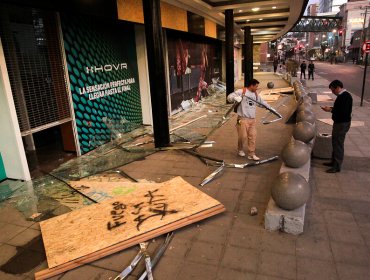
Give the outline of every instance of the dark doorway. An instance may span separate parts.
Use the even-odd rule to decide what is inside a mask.
[[[30,149],[31,147],[27,147],[27,143],[23,143],[28,150],[26,153],[28,163],[32,179],[34,179],[52,171],[63,163],[75,157],[76,157],[76,152],[69,148],[68,144],[72,144],[74,148],[74,143],[70,143],[70,138],[65,136],[65,130],[64,125],[52,127],[33,134],[34,149]]]

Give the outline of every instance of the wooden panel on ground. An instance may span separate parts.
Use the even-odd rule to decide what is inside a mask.
[[[92,179],[97,181],[90,181],[90,177],[88,180],[74,181],[69,182],[70,186],[81,193],[99,203],[108,199],[112,199],[114,197],[126,195],[131,193],[135,191],[139,188],[151,186],[159,184],[157,183],[151,183],[145,180],[141,181],[139,183],[128,181],[124,177],[122,181],[106,181],[100,180],[103,178],[92,177]]]
[[[169,181],[162,183],[136,183],[139,187],[123,196],[118,196],[100,203],[44,221],[40,223],[49,269],[36,273],[36,279],[45,279],[116,252],[152,238],[225,211],[224,205],[189,184],[179,176]]]

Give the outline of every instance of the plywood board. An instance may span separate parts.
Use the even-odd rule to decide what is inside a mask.
[[[142,187],[153,186],[159,183],[151,183],[147,181],[142,181],[139,183],[128,181],[92,181],[88,180],[72,181],[69,182],[70,186],[81,193],[99,203],[106,200],[114,197],[121,196],[134,192],[137,188]]]
[[[362,121],[351,121],[351,127],[359,127],[364,126],[364,122]],[[333,120],[331,119],[317,119],[320,121],[329,125],[333,125]]]
[[[329,95],[321,94],[322,95],[317,95],[317,101],[320,102],[333,101],[333,97],[332,99]]]
[[[215,214],[221,213],[225,210],[222,204],[189,184],[179,176],[169,181],[162,183],[143,184],[130,193],[103,201],[102,203],[93,205],[44,221],[40,223],[49,269],[54,268],[59,273],[78,266],[89,261],[94,260],[144,241]]]

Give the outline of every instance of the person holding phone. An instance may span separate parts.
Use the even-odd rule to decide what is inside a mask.
[[[321,106],[321,110],[332,113],[333,126],[332,131],[332,147],[333,149],[331,161],[323,164],[330,167],[331,168],[325,171],[328,173],[333,173],[340,172],[344,156],[344,143],[346,135],[350,128],[353,102],[352,96],[348,91],[343,88],[343,83],[338,80],[334,80],[329,84],[329,88],[337,97],[334,103],[333,107],[325,106]]]

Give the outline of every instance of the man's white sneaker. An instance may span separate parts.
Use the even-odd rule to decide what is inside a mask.
[[[245,152],[243,151],[239,151],[238,154],[239,156],[244,157],[245,157]]]
[[[248,156],[248,159],[253,159],[251,160],[257,161],[261,159],[255,155],[252,156]]]

